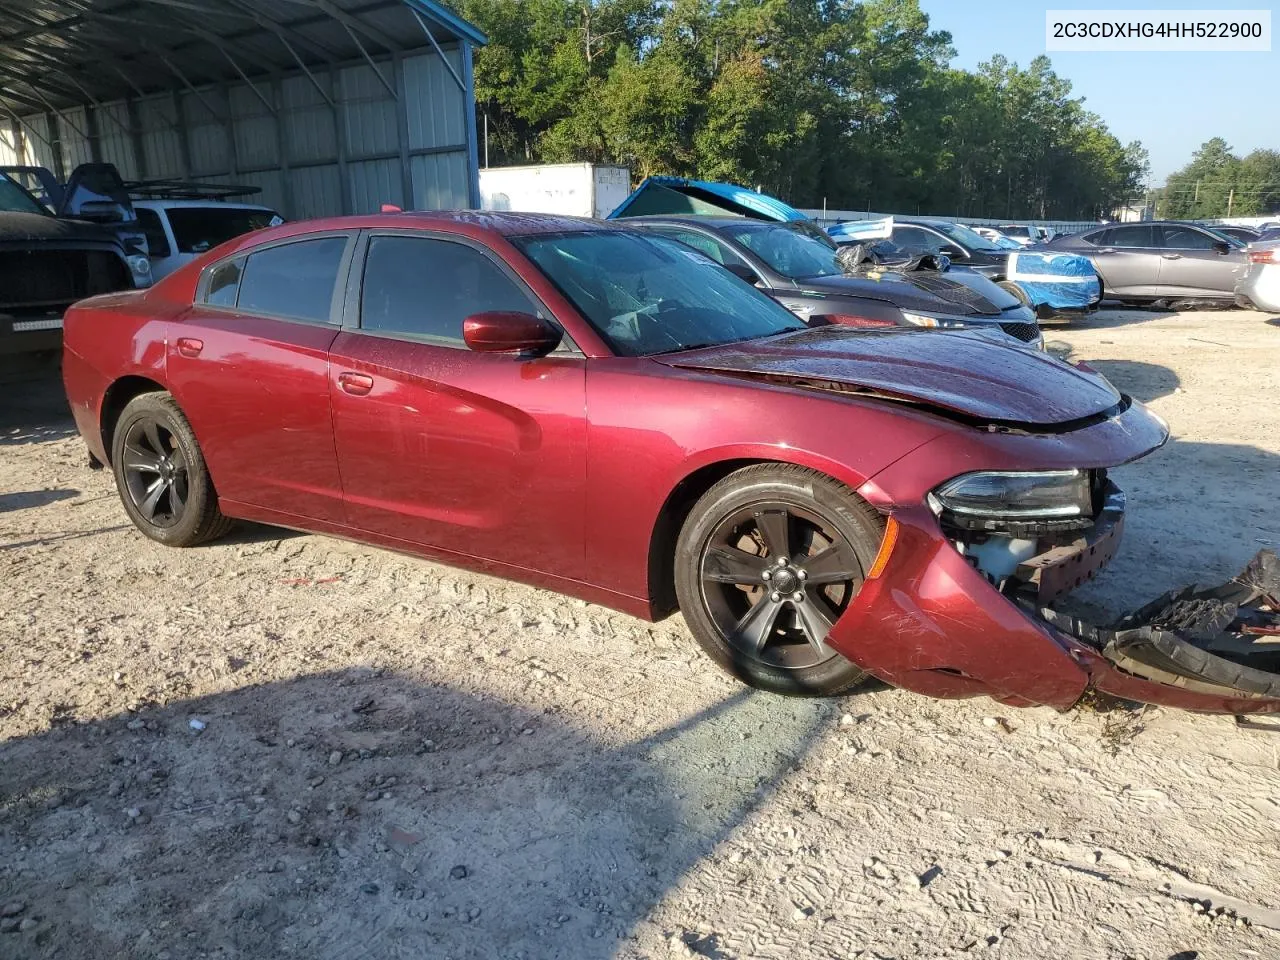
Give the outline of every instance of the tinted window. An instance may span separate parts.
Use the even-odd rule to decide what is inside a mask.
[[[1129,226],[1115,227],[1108,231],[1105,241],[1105,245],[1121,248],[1148,248],[1156,246],[1153,236],[1153,226]]]
[[[918,227],[908,226],[894,226],[893,231],[893,241],[903,249],[934,253],[938,251],[942,243],[941,238],[935,234]]]
[[[211,207],[167,207],[166,211],[178,250],[182,253],[202,253],[228,240],[249,232],[283,222],[274,211],[215,206]]]
[[[726,228],[726,233],[737,243],[745,247],[782,275],[791,279],[840,275],[842,271],[835,256],[836,250],[833,242],[813,235],[801,225],[768,224],[755,222],[746,222]]]
[[[328,237],[291,243],[266,249],[248,256],[244,268],[237,305],[241,311],[318,322],[329,322],[332,297],[339,267],[347,242],[346,237]]]
[[[1095,245],[1106,245],[1112,232],[1110,229],[1107,229],[1083,235],[1079,238],[1086,242]],[[1058,237],[1069,236],[1069,234],[1060,234]]]
[[[618,354],[626,356],[641,356],[756,338],[806,328],[804,324],[773,300],[698,253],[669,238],[614,230],[520,237],[512,240],[558,288]]]
[[[235,307],[242,270],[243,260],[222,262],[211,271],[203,302],[212,305],[224,307]]]
[[[375,236],[370,240],[361,296],[361,328],[368,330],[411,335],[461,345],[463,320],[471,314],[489,311],[539,312],[528,296],[485,254],[461,243],[419,237]]]
[[[146,238],[150,255],[156,257],[169,257],[171,252],[164,228],[159,216],[154,210],[143,208],[137,208],[136,213],[139,225],[142,229]]]
[[[729,265],[746,265],[745,261],[723,242],[699,232],[666,226],[656,226],[651,228],[657,233],[670,237],[695,249],[719,263]]]
[[[1164,226],[1163,231],[1163,244],[1165,248],[1209,250],[1213,248],[1216,242],[1223,242],[1204,232],[1189,227],[1179,226]]]
[[[0,210],[5,211],[41,214],[45,216],[48,212],[35,199],[35,198],[5,174],[0,173]]]

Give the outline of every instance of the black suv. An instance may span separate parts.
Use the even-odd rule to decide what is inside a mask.
[[[97,294],[127,290],[150,281],[150,269],[145,252],[128,250],[119,233],[105,225],[52,215],[36,198],[5,173],[0,173],[0,368],[26,368],[56,357],[61,349],[62,315],[73,302]]]

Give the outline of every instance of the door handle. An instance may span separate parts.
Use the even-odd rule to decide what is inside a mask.
[[[1162,259],[1171,260],[1177,260],[1182,258],[1182,254],[1171,253],[1173,254],[1161,254]]]
[[[199,356],[204,346],[203,341],[199,339],[187,337],[179,337],[176,341],[176,346],[179,354],[185,357],[192,358]]]
[[[1116,252],[1114,248],[1100,248],[1097,253],[1106,254],[1111,254]]]
[[[341,372],[337,378],[339,386],[343,391],[353,396],[365,396],[370,393],[374,385],[374,379],[370,376],[352,372]]]

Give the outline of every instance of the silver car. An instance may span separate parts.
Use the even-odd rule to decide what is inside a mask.
[[[1244,243],[1199,224],[1167,221],[1107,225],[1075,234],[1056,238],[1040,247],[1072,252],[1089,258],[1103,283],[1103,297],[1137,303],[1180,297],[1234,301],[1237,283],[1250,265]]]
[[[1238,306],[1271,312],[1280,312],[1280,240],[1251,243],[1247,251],[1249,262],[1248,271],[1238,283],[1235,290],[1235,300]]]

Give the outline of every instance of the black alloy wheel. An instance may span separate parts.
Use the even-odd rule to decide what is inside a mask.
[[[741,469],[712,487],[694,508],[682,531],[676,557],[676,588],[682,611],[700,645],[724,668],[754,686],[790,694],[829,694],[849,689],[866,675],[827,643],[830,630],[856,596],[879,547],[884,520],[842,484],[814,472],[783,464],[765,464]]]
[[[172,396],[162,391],[137,395],[125,407],[114,427],[111,448],[111,465],[124,508],[137,528],[150,538],[170,546],[190,547],[222,535],[232,524],[219,510],[216,493],[201,451],[189,422]]]

